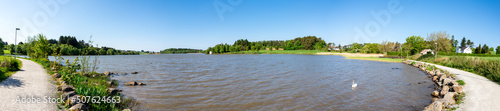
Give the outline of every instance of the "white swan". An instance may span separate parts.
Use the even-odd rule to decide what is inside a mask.
[[[352,88],[356,88],[357,87],[357,83],[354,83],[354,79],[352,82]]]

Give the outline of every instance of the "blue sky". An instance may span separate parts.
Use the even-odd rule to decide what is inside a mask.
[[[459,39],[466,37],[477,44],[486,44],[491,47],[500,45],[500,0],[481,1],[451,0],[400,0],[396,1],[386,0],[239,0],[242,2],[231,3],[226,0],[149,0],[145,1],[133,0],[26,0],[0,0],[0,37],[5,41],[13,44],[16,27],[21,27],[18,37],[18,41],[24,41],[26,37],[41,33],[48,37],[57,39],[62,35],[70,35],[87,41],[91,35],[95,44],[126,50],[147,50],[158,51],[168,48],[191,48],[204,49],[219,43],[227,43],[232,44],[235,40],[243,38],[251,41],[266,40],[286,40],[311,35],[321,37],[328,42],[345,45],[354,42],[362,42],[379,43],[384,40],[404,42],[405,38],[412,35],[419,35],[426,38],[428,33],[439,31],[445,31]],[[224,5],[233,10],[218,14],[213,2]],[[372,13],[389,12],[390,20],[385,16],[380,16],[384,22],[377,21],[377,16],[373,16]],[[401,9],[399,13],[390,13],[391,5]],[[356,27],[367,36],[357,36]],[[49,10],[44,10],[47,5]],[[368,31],[364,28],[368,26]]]

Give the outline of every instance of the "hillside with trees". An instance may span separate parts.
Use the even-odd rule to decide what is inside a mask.
[[[294,39],[290,40],[280,40],[260,41],[250,42],[246,39],[240,39],[236,41],[235,42],[235,43],[231,45],[226,43],[224,44],[218,44],[213,47],[209,47],[206,51],[208,54],[211,50],[211,52],[216,54],[225,53],[235,52],[246,51],[254,51],[258,52],[260,50],[323,50],[327,51],[327,45],[324,40],[315,36],[307,36],[303,37],[298,37]]]
[[[199,49],[195,49],[183,48],[171,48],[167,49],[160,51],[160,53],[165,54],[178,54],[193,53],[203,53],[203,50]]]
[[[28,55],[34,51],[31,47],[38,47],[33,44],[34,41],[40,39],[39,42],[43,42],[47,44],[48,51],[48,56],[56,51],[62,55],[137,55],[140,53],[137,51],[131,51],[119,50],[109,47],[99,47],[91,45],[89,45],[92,41],[85,42],[84,40],[77,40],[76,37],[72,36],[61,36],[60,35],[59,40],[53,39],[48,39],[44,38],[42,39],[38,38],[34,37],[28,37],[28,43],[26,43],[20,42],[17,46],[17,51],[18,55]],[[10,44],[7,49],[8,50],[13,54],[14,54],[16,49],[16,45],[12,44]],[[43,36],[41,35],[40,35],[36,37]]]

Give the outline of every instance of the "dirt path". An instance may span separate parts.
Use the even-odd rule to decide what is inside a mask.
[[[463,104],[461,104],[459,109],[457,110],[474,111],[491,111],[500,110],[500,85],[497,84],[493,82],[482,76],[477,75],[469,72],[464,71],[439,65],[432,64],[430,65],[435,65],[436,67],[441,69],[446,70],[451,73],[456,75],[458,79],[465,81],[466,85],[465,84],[464,90],[466,94],[466,96]]]
[[[46,72],[44,68],[40,65],[32,61],[23,59],[18,59],[21,60],[23,65],[21,70],[4,80],[0,84],[0,110],[7,110],[12,111],[23,110],[21,111],[30,110],[48,110],[52,111],[54,110],[58,110],[55,103],[50,103],[46,101],[45,97],[49,97],[53,98],[55,96],[56,86],[50,82],[51,78]],[[41,102],[36,102],[26,103],[30,101],[22,101],[24,97],[29,98],[39,98]],[[21,101],[16,101],[20,99]]]
[[[355,53],[344,53],[328,52],[320,52],[315,54],[320,55],[339,55],[351,57],[379,57],[385,55],[383,54],[371,54]]]

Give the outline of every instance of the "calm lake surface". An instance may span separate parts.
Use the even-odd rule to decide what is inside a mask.
[[[341,56],[321,55],[215,55],[193,54],[169,54],[165,55],[131,55],[99,56],[100,68],[98,72],[108,71],[122,73],[111,78],[123,82],[134,81],[146,83],[146,86],[128,86],[120,85],[118,89],[123,89],[123,94],[133,97],[144,103],[141,105],[149,110],[422,110],[427,105],[431,103],[432,82],[426,77],[425,73],[413,67],[400,63],[392,63],[345,59]],[[359,84],[355,90],[351,88],[352,80]],[[76,56],[64,56],[64,58],[72,60]],[[140,74],[129,74],[135,71]],[[427,82],[422,84],[416,84],[423,81]]]

